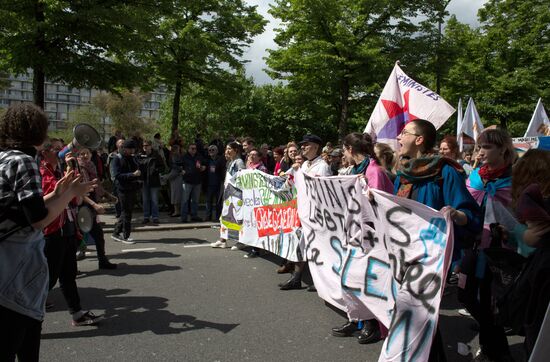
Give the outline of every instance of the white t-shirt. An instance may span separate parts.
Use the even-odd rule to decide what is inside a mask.
[[[301,167],[302,172],[308,175],[317,177],[322,176],[331,176],[333,175],[329,165],[325,162],[321,156],[319,156],[312,160],[308,160],[303,163]]]

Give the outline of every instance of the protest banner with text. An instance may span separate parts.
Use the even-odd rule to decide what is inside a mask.
[[[389,329],[379,361],[396,361],[427,360],[433,336],[436,330],[440,301],[452,248],[452,223],[441,213],[416,202],[371,189],[372,201],[366,196],[360,179],[355,176],[331,177],[311,177],[300,173],[295,176],[298,193],[298,211],[302,222],[304,241],[304,249],[315,285],[321,298],[347,312],[350,319],[360,320],[376,318]]]
[[[272,176],[257,170],[241,170],[229,182],[229,186],[237,190],[240,195],[240,199],[235,201],[239,208],[238,212],[240,229],[238,238],[240,242],[251,246],[264,249],[291,261],[299,261],[298,250],[301,231],[301,226],[297,211],[296,192],[292,186],[286,183],[286,178]]]

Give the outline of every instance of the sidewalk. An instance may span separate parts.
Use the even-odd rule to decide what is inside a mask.
[[[179,230],[199,228],[219,227],[219,222],[194,222],[182,223],[179,217],[171,217],[161,212],[160,220],[160,224],[154,225],[151,223],[144,225],[142,223],[142,216],[140,211],[136,210],[134,212],[134,217],[132,220],[132,231],[138,232],[142,232],[174,230]],[[101,215],[99,219],[101,224],[103,225],[103,230],[105,234],[113,233],[116,220],[114,212],[108,212],[107,214]]]

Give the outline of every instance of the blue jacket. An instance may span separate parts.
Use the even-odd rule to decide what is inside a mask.
[[[11,310],[40,321],[44,319],[45,311],[44,307],[48,291],[48,268],[46,259],[44,255],[44,238],[42,232],[29,228],[25,228],[16,235],[2,242],[0,246],[0,305]]]
[[[471,238],[481,232],[482,227],[481,212],[480,208],[467,189],[465,183],[464,177],[455,169],[448,165],[444,165],[441,171],[441,177],[413,184],[410,198],[434,209],[439,210],[445,206],[450,206],[465,213],[468,219],[468,223],[463,227],[455,225],[455,245],[461,247],[464,241],[474,241],[472,240],[463,240],[466,238]],[[401,176],[397,176],[394,185],[394,195],[399,189]]]

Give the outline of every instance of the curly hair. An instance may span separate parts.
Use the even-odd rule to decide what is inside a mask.
[[[550,172],[548,171],[550,168],[550,151],[548,151],[537,149],[530,149],[513,165],[512,172],[512,197],[513,203],[515,206],[522,192],[531,184],[538,183],[544,197],[550,196]]]
[[[47,137],[48,125],[48,118],[41,108],[33,104],[27,103],[21,103],[9,107],[0,120],[0,148],[9,149],[19,147],[29,147],[41,145]]]

